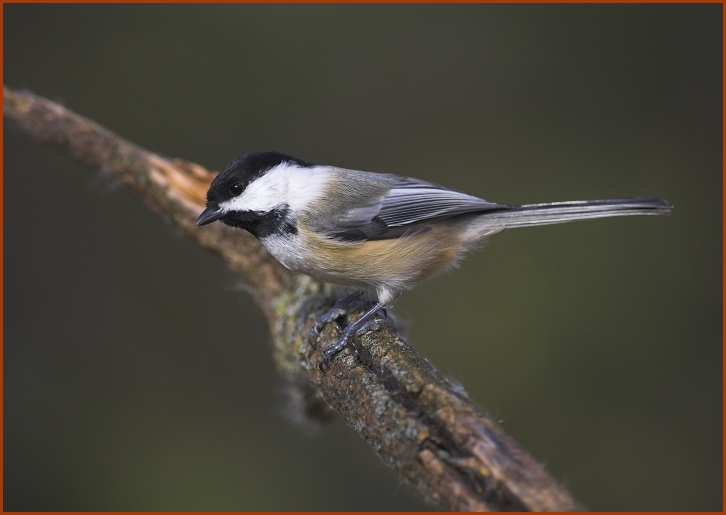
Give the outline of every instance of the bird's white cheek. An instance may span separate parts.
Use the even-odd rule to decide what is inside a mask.
[[[263,177],[249,185],[247,189],[239,196],[220,203],[220,207],[224,212],[235,211],[245,211],[268,212],[274,209],[279,203],[279,194],[277,185],[267,180]]]
[[[250,183],[243,193],[239,196],[220,203],[220,207],[224,212],[233,211],[251,211],[264,213],[272,211],[284,204],[294,212],[298,212],[307,208],[313,202],[320,198],[328,185],[329,175],[329,170],[322,168],[308,168],[302,169],[296,166],[280,165],[261,177]]]

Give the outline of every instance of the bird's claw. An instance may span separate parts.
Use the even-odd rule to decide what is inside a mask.
[[[342,332],[338,340],[324,349],[322,355],[320,362],[320,369],[324,371],[328,370],[333,358],[349,344],[351,343],[355,344],[355,338],[359,337],[367,332],[380,330],[385,321],[377,318],[365,322],[362,326],[356,328],[354,324],[347,327]]]
[[[320,366],[321,370],[325,370],[329,369],[330,363],[334,357],[338,353],[349,344],[352,338],[357,331],[355,331],[355,327],[351,325],[347,327],[342,332],[337,341],[325,348],[322,352],[322,356],[320,362]]]
[[[334,322],[340,331],[340,327],[337,323],[337,320],[341,318],[347,314],[347,312],[341,308],[335,306],[329,310],[314,321],[313,328],[315,336],[320,336],[323,330],[326,325]]]
[[[369,328],[372,320],[371,319],[376,313],[384,307],[383,303],[379,302],[372,308],[367,311],[356,320],[342,330],[336,321],[341,318],[348,315],[348,311],[340,306],[361,294],[357,293],[338,302],[329,310],[321,316],[314,322],[311,337],[315,337],[319,336],[325,325],[331,322],[335,322],[340,332],[340,336],[336,342],[323,349],[320,364],[321,370],[325,370],[329,365],[335,355],[341,351],[354,337]]]

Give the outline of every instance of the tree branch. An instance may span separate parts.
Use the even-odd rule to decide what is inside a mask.
[[[427,500],[446,510],[505,510],[560,511],[580,508],[572,497],[531,456],[506,435],[490,417],[467,398],[466,391],[448,381],[399,336],[393,320],[382,318],[375,328],[360,337],[354,350],[346,349],[335,358],[328,370],[322,371],[318,366],[322,350],[339,336],[335,324],[328,324],[319,337],[311,334],[313,320],[334,303],[332,288],[283,268],[250,234],[218,224],[197,228],[195,221],[204,206],[205,193],[215,174],[194,163],[178,159],[169,160],[130,143],[97,124],[41,97],[4,87],[4,116],[18,124],[27,135],[68,155],[85,166],[125,186],[148,207],[174,224],[200,245],[217,253],[242,280],[266,315],[273,336],[275,360],[280,371],[301,391],[309,415],[322,417],[331,407],[376,450],[380,457],[420,491]],[[349,319],[362,314],[366,302],[352,300],[345,305]]]

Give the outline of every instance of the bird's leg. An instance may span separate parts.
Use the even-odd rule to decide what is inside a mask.
[[[346,314],[348,312],[342,307],[363,294],[363,291],[358,290],[340,299],[326,312],[315,320],[313,326],[314,335],[319,337],[325,325],[334,322]]]
[[[342,350],[356,334],[360,329],[364,328],[373,316],[386,305],[382,302],[378,302],[375,306],[364,314],[354,322],[346,327],[337,341],[323,350],[321,361],[321,365],[326,366],[338,352]]]

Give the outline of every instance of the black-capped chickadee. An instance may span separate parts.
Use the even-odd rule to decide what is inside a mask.
[[[287,268],[330,283],[352,286],[377,294],[377,304],[343,332],[338,341],[324,350],[323,361],[331,359],[366,321],[403,291],[413,288],[421,281],[456,265],[466,252],[486,238],[507,229],[613,216],[668,214],[672,206],[664,199],[643,197],[517,205],[494,203],[429,182],[406,177],[316,165],[276,152],[248,153],[229,163],[214,179],[207,194],[207,206],[197,220],[199,226],[219,220],[228,225],[244,229],[256,236],[269,252]]]

